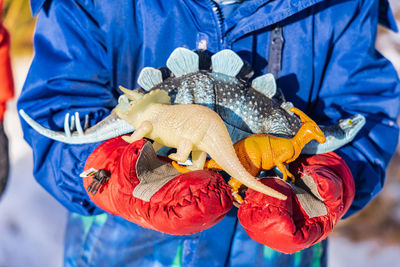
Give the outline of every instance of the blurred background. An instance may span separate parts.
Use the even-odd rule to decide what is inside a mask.
[[[10,179],[7,189],[0,202],[0,267],[9,266],[15,267],[22,266],[61,266],[63,254],[63,238],[67,213],[65,209],[37,184],[32,176],[32,152],[23,139],[16,110],[16,100],[22,87],[32,56],[32,38],[35,20],[31,16],[28,0],[5,0],[3,14],[4,24],[11,34],[12,48],[12,60],[16,90],[15,100],[9,101],[5,119],[5,129],[10,141],[10,156],[11,160]],[[341,221],[331,236],[329,254],[329,267],[350,266],[354,267],[383,266],[399,266],[400,258],[400,149],[399,147],[388,169],[386,184],[382,193],[361,212],[349,219]],[[379,51],[393,63],[400,74],[400,33],[396,34],[380,26],[376,45]],[[400,23],[400,0],[390,0],[396,19]]]

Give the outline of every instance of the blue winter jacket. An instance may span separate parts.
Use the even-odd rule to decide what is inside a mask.
[[[81,0],[32,0],[33,14],[39,13],[34,41],[35,55],[24,87],[18,102],[18,108],[23,109],[41,124],[54,130],[63,130],[65,113],[79,111],[82,116],[89,113],[91,126],[105,117],[117,103],[117,97],[122,93],[117,89],[119,85],[129,88],[137,88],[136,80],[141,68],[148,66],[156,67],[164,66],[169,55],[177,46],[195,49],[199,42],[205,40],[210,51],[215,52],[227,48],[234,50],[254,68],[256,77],[267,72],[270,30],[276,25],[283,27],[284,44],[282,58],[282,67],[277,81],[286,98],[308,114],[320,124],[329,124],[355,113],[366,115],[367,124],[353,142],[337,151],[345,160],[351,169],[356,185],[356,197],[346,217],[361,209],[379,192],[383,185],[386,167],[396,148],[398,133],[396,121],[399,111],[400,88],[395,70],[389,61],[382,57],[374,48],[378,22],[397,31],[387,0],[247,0],[227,18],[222,17],[211,0],[149,0],[125,1]],[[93,215],[103,212],[90,201],[79,177],[88,156],[98,144],[70,145],[53,141],[40,135],[23,122],[24,138],[32,146],[34,155],[34,176],[42,186],[71,211],[84,215]],[[216,245],[208,248],[223,257],[234,251],[235,240],[244,234],[233,215],[215,227],[227,230],[218,232],[218,240],[230,243],[219,253]],[[258,258],[250,252],[245,258]],[[203,251],[202,257],[207,259],[207,254]],[[212,241],[214,237],[210,234],[208,241]]]

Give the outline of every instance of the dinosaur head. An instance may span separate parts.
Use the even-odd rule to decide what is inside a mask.
[[[118,104],[114,110],[118,117],[123,119],[129,116],[134,116],[144,110],[152,103],[166,104],[170,104],[170,98],[167,92],[163,90],[157,89],[158,90],[153,90],[146,94],[140,93],[134,90],[130,90],[120,86],[121,91],[123,91],[125,95],[121,95],[118,100]]]
[[[301,120],[302,124],[301,128],[305,129],[311,135],[312,139],[314,139],[320,143],[325,143],[326,139],[324,134],[317,124],[310,118],[304,113],[300,110],[294,107],[291,107],[290,110],[292,112],[298,116],[299,116],[300,120]]]
[[[348,140],[352,140],[365,124],[366,120],[364,116],[360,114],[356,114],[351,117],[346,119],[344,119],[340,120],[338,126],[339,124],[340,129],[345,133]]]

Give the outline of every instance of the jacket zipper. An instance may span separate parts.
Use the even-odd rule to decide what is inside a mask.
[[[212,8],[213,13],[216,18],[218,26],[219,43],[219,47],[218,50],[221,50],[223,47],[224,49],[224,42],[223,35],[224,29],[223,31],[224,17],[222,11],[218,4],[214,1],[213,0],[209,0],[209,2]]]

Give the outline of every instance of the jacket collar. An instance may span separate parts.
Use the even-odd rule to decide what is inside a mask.
[[[327,0],[254,0],[250,1],[246,1],[226,20],[224,32],[227,33],[226,37],[232,41],[248,33],[272,25],[306,9],[314,5]]]
[[[389,4],[388,0],[380,0],[379,13],[379,23],[397,33],[398,32],[398,28],[396,22],[396,20],[393,14]]]
[[[37,14],[40,10],[46,1],[47,0],[31,0],[30,3],[32,14],[34,16],[38,15]]]
[[[270,16],[268,20],[264,22],[264,26],[270,25],[279,21],[302,10],[315,4],[327,0],[251,0],[246,8],[237,11],[226,24],[227,30],[228,30],[234,26],[233,24],[237,16],[243,16],[242,12],[249,13],[247,12],[259,14],[256,10],[262,5],[267,5],[270,1],[273,5],[275,7],[267,10],[271,11],[273,9],[279,9],[278,13],[274,17]],[[393,15],[389,5],[388,0],[380,0],[379,22],[383,25],[396,32],[398,31],[398,29]],[[33,16],[36,16],[46,1],[52,1],[50,0],[31,0],[31,8]],[[248,23],[248,25],[239,28],[243,28],[243,32],[253,31],[257,23],[246,21],[239,22],[244,24]],[[259,19],[262,15],[266,16],[264,8],[264,12],[259,11],[260,15]],[[252,20],[257,17],[256,16],[252,16]],[[240,36],[242,34],[238,33],[236,35]]]
[[[316,2],[325,1],[323,0],[253,0],[247,2],[252,2],[249,11],[254,8],[258,8],[261,5],[267,2],[276,1],[280,1],[284,2],[289,3],[289,6],[291,6],[296,9],[300,8],[303,6],[309,6],[312,4],[309,2]],[[36,16],[46,1],[50,1],[48,0],[31,0],[30,3],[33,16]],[[383,0],[386,1],[388,0]]]

